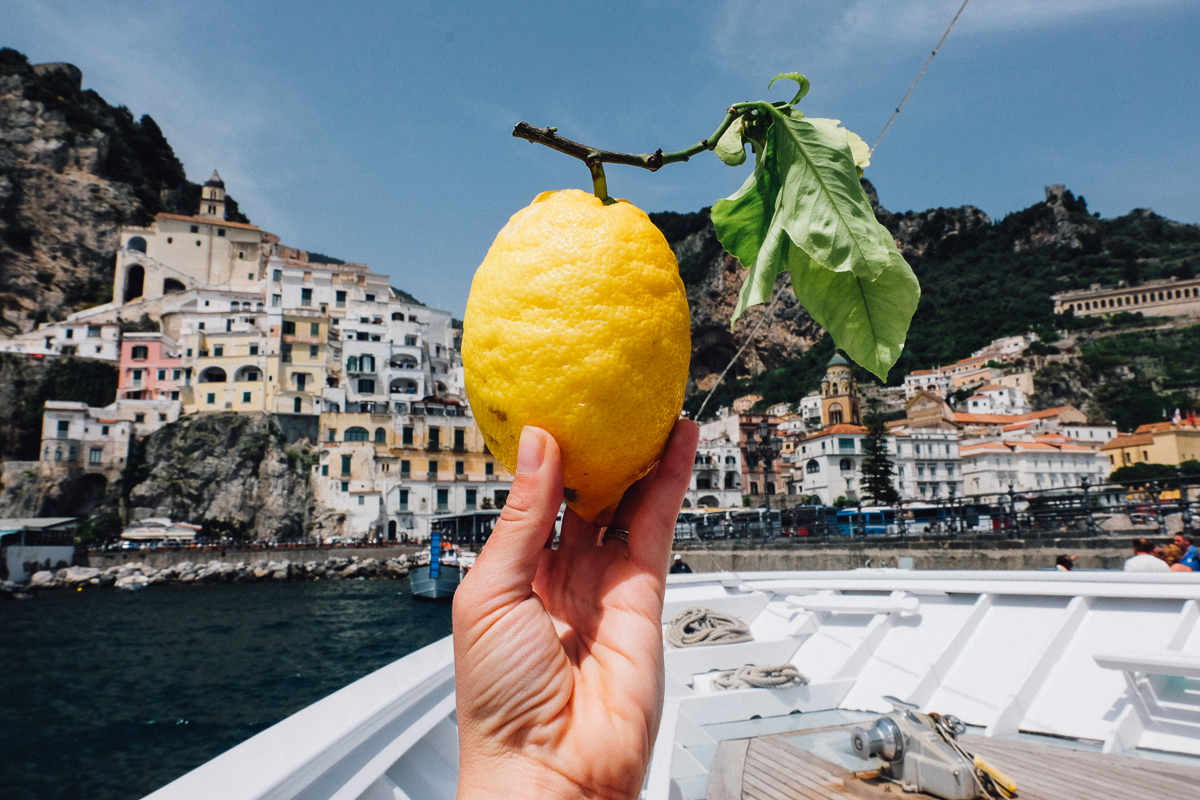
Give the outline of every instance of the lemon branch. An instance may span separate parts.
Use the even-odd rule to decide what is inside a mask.
[[[603,168],[604,163],[627,165],[656,171],[666,164],[688,161],[691,157],[715,148],[717,142],[737,117],[746,111],[751,104],[738,104],[729,109],[724,119],[712,135],[689,147],[676,152],[664,153],[660,147],[653,153],[632,154],[610,151],[576,142],[558,135],[556,127],[538,128],[523,121],[514,126],[513,137],[544,145],[585,162],[591,171],[596,196],[603,200],[608,200],[606,179]]]

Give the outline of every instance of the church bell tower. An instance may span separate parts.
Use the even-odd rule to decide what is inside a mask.
[[[216,169],[201,188],[201,197],[198,216],[211,219],[224,221],[226,217],[225,198],[225,186]]]
[[[850,363],[839,353],[835,353],[832,359],[828,362],[826,376],[821,385],[821,407],[822,423],[824,427],[840,424],[861,425],[861,399],[857,382],[853,377]]]

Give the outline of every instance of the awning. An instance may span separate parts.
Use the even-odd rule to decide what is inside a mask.
[[[132,540],[194,540],[197,532],[184,528],[144,528],[140,529],[130,529],[123,532],[120,538]]]

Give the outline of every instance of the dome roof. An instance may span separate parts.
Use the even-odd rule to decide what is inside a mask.
[[[215,168],[214,171],[208,180],[203,184],[206,186],[224,188],[225,186],[217,170]]]
[[[827,366],[850,366],[850,363],[840,353],[835,351],[834,355],[827,364]]]

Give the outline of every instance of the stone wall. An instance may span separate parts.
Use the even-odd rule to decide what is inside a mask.
[[[811,570],[841,570],[858,568],[866,565],[900,567],[900,558],[912,558],[912,568],[920,570],[1031,570],[1053,568],[1058,554],[1077,555],[1076,567],[1082,569],[1121,569],[1125,560],[1132,555],[1132,537],[1105,537],[1022,540],[911,541],[907,543],[830,541],[822,542],[750,544],[739,542],[710,543],[706,548],[697,543],[677,543],[676,550],[695,572],[722,570],[734,571]]]

